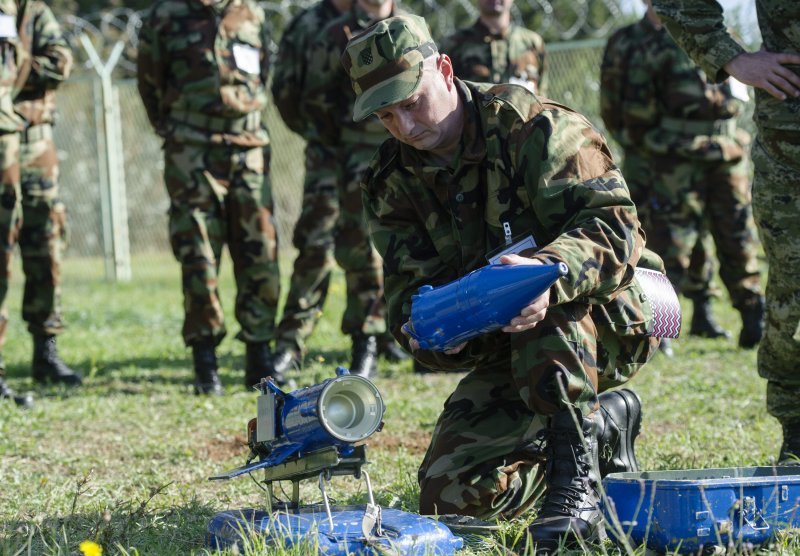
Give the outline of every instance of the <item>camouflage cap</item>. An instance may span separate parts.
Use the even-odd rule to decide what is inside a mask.
[[[348,43],[342,56],[342,63],[349,74],[357,96],[354,106],[353,121],[360,121],[379,109],[406,99],[412,95],[420,85],[423,71],[423,60],[437,52],[437,48],[431,37],[425,20],[420,16],[402,15],[382,20],[352,38]]]

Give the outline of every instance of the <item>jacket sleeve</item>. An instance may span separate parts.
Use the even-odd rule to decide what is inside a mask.
[[[39,90],[50,90],[56,88],[69,77],[73,64],[73,58],[72,53],[60,26],[52,12],[43,2],[38,2],[37,7],[37,12],[34,17],[34,30],[33,35],[31,72],[26,81],[24,89]]]
[[[525,175],[525,184],[536,216],[551,238],[533,257],[547,262],[564,262],[570,270],[564,280],[558,281],[551,291],[551,305],[579,299],[593,303],[603,303],[614,297],[620,288],[630,282],[644,243],[636,211],[621,173],[613,163],[607,146],[600,135],[585,118],[571,111],[560,109],[548,109],[524,125],[516,141],[517,145],[518,173]]]
[[[165,73],[169,62],[166,58],[167,53],[163,47],[161,36],[161,24],[155,6],[144,20],[139,35],[139,43],[137,61],[137,79],[138,89],[149,120],[157,133],[161,134],[165,121],[163,102],[165,82]]]
[[[722,6],[715,0],[653,0],[654,8],[675,40],[714,82],[721,83],[729,76],[722,67],[734,58],[746,50],[732,38],[724,23]]]
[[[307,46],[301,23],[298,15],[298,19],[293,20],[283,33],[273,67],[273,77],[271,89],[274,101],[285,124],[293,131],[305,137],[307,133],[308,125],[302,109],[303,89],[307,70],[304,52]]]

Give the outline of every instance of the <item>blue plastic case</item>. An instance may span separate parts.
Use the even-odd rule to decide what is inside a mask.
[[[219,550],[241,545],[243,539],[256,535],[262,535],[269,544],[274,544],[288,548],[306,542],[308,547],[318,546],[318,553],[328,556],[337,555],[381,555],[385,549],[391,549],[392,553],[413,556],[450,556],[463,547],[463,539],[452,534],[448,528],[434,520],[422,516],[388,508],[382,508],[381,519],[383,534],[370,544],[362,532],[362,519],[365,513],[365,506],[348,506],[332,508],[333,526],[331,530],[324,507],[319,506],[305,506],[298,510],[278,511],[272,516],[264,510],[245,509],[222,512],[215,515],[208,525],[206,543],[209,548]]]
[[[663,471],[609,474],[603,482],[607,498],[604,509],[609,524],[608,533],[619,541],[626,536],[633,547],[645,544],[647,548],[662,551],[695,552],[704,547],[738,545],[759,545],[771,539],[778,530],[800,526],[800,467],[743,467],[699,470]]]

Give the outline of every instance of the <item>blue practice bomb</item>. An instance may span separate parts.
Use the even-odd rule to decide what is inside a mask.
[[[539,265],[489,265],[476,270],[457,280],[438,287],[423,285],[412,298],[412,305],[409,332],[412,338],[418,341],[422,349],[440,351],[451,349],[468,340],[506,326],[526,306],[539,296],[568,271],[564,263]]]

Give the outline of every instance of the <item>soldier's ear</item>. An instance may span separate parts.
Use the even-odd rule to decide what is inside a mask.
[[[449,90],[451,88],[454,82],[454,75],[452,63],[448,55],[444,54],[439,54],[437,61],[437,68],[444,78]]]

